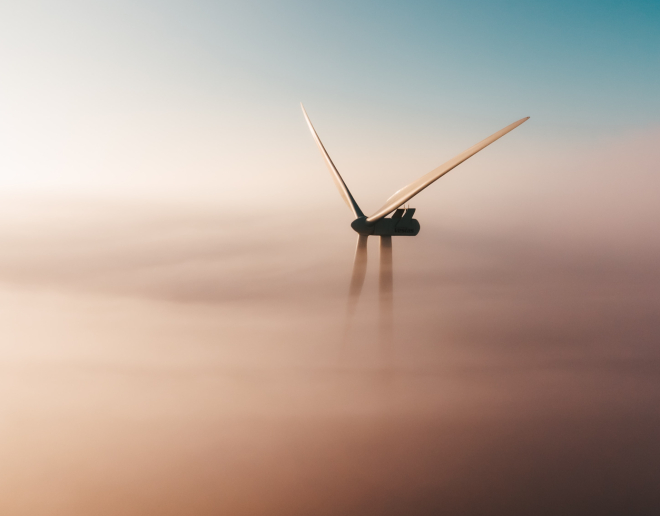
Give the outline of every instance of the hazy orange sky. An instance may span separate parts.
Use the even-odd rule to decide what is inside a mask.
[[[654,514],[660,510],[660,323],[660,202],[659,6],[654,2],[525,4],[516,2],[336,2],[330,5],[289,2],[35,2],[0,6],[0,511],[3,515],[326,514]],[[300,100],[361,207],[371,213],[394,191],[523,115],[532,119],[456,169],[414,199],[421,234],[394,240],[394,343],[388,350],[378,341],[377,239],[370,239],[368,276],[348,340],[344,342],[346,299],[355,243],[347,211],[304,124]]]

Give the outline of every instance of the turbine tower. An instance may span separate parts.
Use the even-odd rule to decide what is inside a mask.
[[[529,119],[529,117],[523,118],[509,125],[394,193],[381,208],[368,217],[361,210],[335,166],[314,128],[302,104],[303,113],[312,135],[323,157],[341,196],[351,210],[355,218],[351,224],[352,229],[358,233],[357,243],[350,286],[348,307],[349,317],[353,313],[361,292],[366,273],[367,263],[367,240],[369,235],[380,236],[380,261],[379,284],[381,323],[381,336],[387,338],[391,337],[393,284],[392,255],[392,236],[414,236],[419,233],[420,225],[414,217],[415,208],[401,209],[403,205],[435,181],[486,147]],[[393,212],[392,217],[387,216]]]

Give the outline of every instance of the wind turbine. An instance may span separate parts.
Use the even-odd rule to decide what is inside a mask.
[[[367,263],[367,240],[369,235],[380,236],[380,264],[379,281],[381,324],[381,330],[386,335],[391,335],[393,280],[392,263],[392,236],[414,236],[419,233],[420,224],[413,216],[415,212],[414,208],[401,209],[403,205],[427,187],[444,175],[489,145],[525,122],[529,117],[523,118],[509,125],[485,139],[394,193],[381,208],[368,217],[363,213],[342,178],[315,130],[302,104],[303,113],[312,135],[322,155],[340,194],[352,212],[355,218],[351,224],[352,229],[358,233],[357,243],[349,292],[349,302],[348,306],[349,316],[353,313],[361,292],[366,273]],[[386,217],[393,212],[392,217]]]

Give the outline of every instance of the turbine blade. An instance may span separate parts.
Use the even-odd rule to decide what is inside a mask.
[[[401,189],[391,196],[382,207],[367,219],[367,223],[373,223],[384,217],[403,204],[448,172],[495,141],[514,129],[529,119],[529,116],[513,123],[473,146],[462,153]]]
[[[340,194],[353,213],[356,218],[364,216],[335,166],[317,134],[306,112],[304,107],[301,102],[301,107],[306,121],[313,136],[331,174]]]
[[[352,276],[349,291],[347,306],[346,322],[345,324],[340,353],[340,362],[342,361],[346,351],[349,336],[355,312],[365,278],[367,265],[367,242],[368,236],[364,235],[358,235],[357,243],[354,260]]]
[[[353,271],[349,291],[349,312],[351,315],[359,298],[366,275],[367,261],[367,235],[358,235],[357,243],[354,260]]]
[[[355,312],[365,278],[367,265],[367,242],[368,236],[364,235],[358,235],[351,280],[347,305],[347,312],[342,341],[339,356],[339,363],[342,364],[346,355],[348,340]]]

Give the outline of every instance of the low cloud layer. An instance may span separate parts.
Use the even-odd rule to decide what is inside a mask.
[[[294,232],[298,213],[257,214],[184,206],[32,199],[4,203],[0,277],[3,314],[1,338],[4,425],[2,429],[1,506],[7,514],[218,514],[431,514],[505,514],[645,511],[660,506],[654,486],[657,479],[660,384],[659,268],[653,241],[619,247],[609,238],[575,239],[575,232],[524,233],[424,221],[420,237],[395,241],[395,334],[391,350],[379,344],[376,281],[377,239],[371,239],[368,278],[348,340],[343,342],[346,294],[354,240],[323,210]]]

